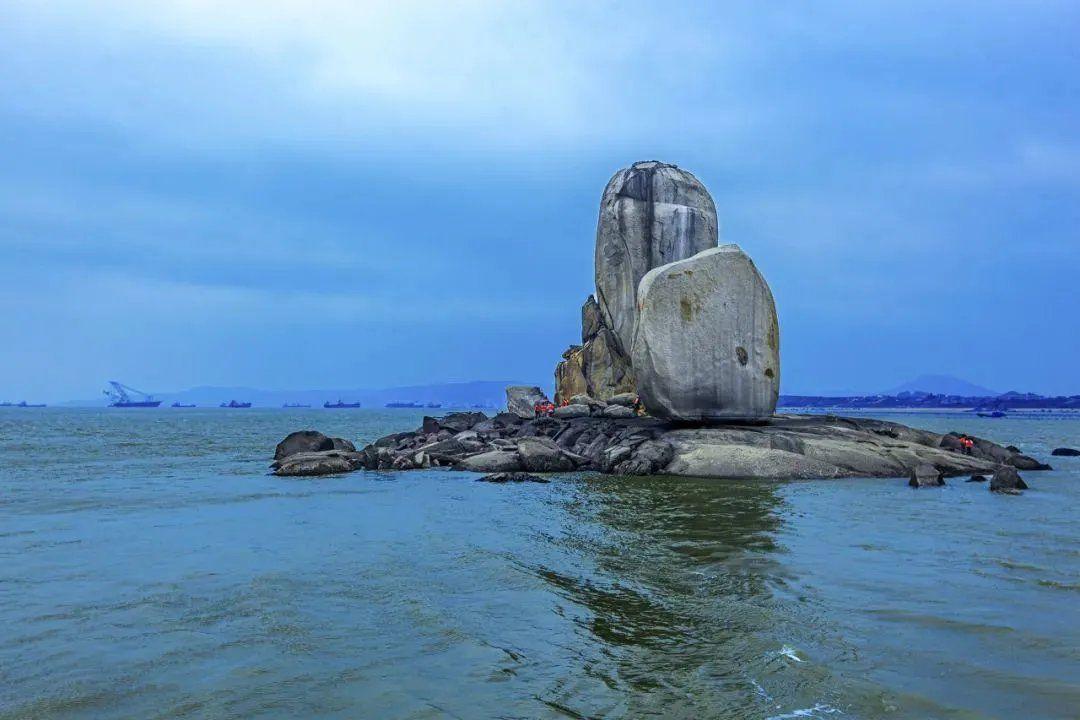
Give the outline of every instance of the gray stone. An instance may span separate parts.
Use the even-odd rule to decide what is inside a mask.
[[[349,452],[356,452],[356,447],[351,441],[341,438],[336,437],[332,439],[332,448],[335,450],[339,450]]]
[[[1051,456],[1074,457],[1080,456],[1080,450],[1074,448],[1064,447],[1056,448],[1051,452]]]
[[[718,244],[718,226],[715,205],[707,190],[692,174],[675,166],[654,161],[636,163],[615,173],[604,190],[598,222],[595,255],[596,298],[603,321],[613,332],[616,349],[626,356],[630,354],[637,315],[638,286],[642,278],[650,269],[689,257]]]
[[[1051,466],[1041,462],[1029,456],[1021,454],[1015,454],[1007,460],[1008,464],[1020,470],[1037,471],[1052,470]]]
[[[629,392],[625,393],[621,393],[608,398],[607,401],[610,404],[620,405],[632,408],[637,403],[638,399],[636,393]]]
[[[616,419],[621,418],[631,418],[636,416],[635,412],[632,408],[621,405],[613,404],[607,406],[600,411],[599,415],[603,417]]]
[[[574,405],[572,404],[584,405],[590,408],[590,410],[605,407],[607,403],[603,400],[597,399],[585,394],[578,394],[569,398],[569,404]]]
[[[554,418],[563,419],[567,419],[583,417],[588,417],[590,413],[589,405],[579,404],[570,404],[555,409],[552,414]]]
[[[1019,491],[1028,489],[1027,485],[1019,475],[1016,468],[1010,465],[1001,465],[994,472],[990,480],[989,489],[992,492],[998,492],[1008,494],[1018,494]]]
[[[506,472],[523,470],[523,466],[520,458],[516,451],[494,450],[466,457],[456,465],[456,469],[477,472]]]
[[[912,487],[934,487],[946,485],[941,472],[935,466],[928,464],[923,464],[914,468],[910,471],[908,484]]]
[[[735,245],[726,245],[650,271],[642,280],[639,291],[640,314],[633,348],[633,364],[639,396],[651,415],[684,421],[752,420],[769,418],[775,410],[780,380],[778,320],[771,291],[749,257]]]
[[[303,430],[291,433],[276,446],[274,458],[279,460],[294,454],[305,452],[316,452],[334,449],[334,441],[320,432],[313,430]]]
[[[318,476],[345,473],[358,469],[363,465],[364,459],[362,454],[332,450],[328,451],[303,452],[290,455],[274,463],[274,474],[280,476]]]
[[[548,438],[537,438],[526,438],[518,442],[517,453],[521,460],[521,465],[524,470],[531,472],[560,472],[575,469],[575,463],[568,454],[553,441]]]
[[[507,400],[507,411],[521,418],[532,418],[536,415],[534,407],[537,403],[549,401],[547,397],[538,386],[508,386],[506,390]]]

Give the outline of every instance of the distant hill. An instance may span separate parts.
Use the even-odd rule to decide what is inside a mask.
[[[177,402],[205,407],[212,407],[231,400],[250,402],[256,407],[279,407],[286,403],[308,404],[317,408],[327,401],[361,402],[364,407],[380,408],[391,402],[439,403],[445,407],[470,407],[475,405],[492,408],[504,407],[506,401],[505,386],[516,384],[530,384],[513,381],[472,381],[468,382],[404,386],[378,389],[366,388],[307,390],[268,390],[237,386],[202,386],[176,392],[154,393],[154,397],[163,401],[163,407]],[[74,401],[62,404],[72,406],[106,406],[107,400]]]
[[[922,392],[943,395],[951,395],[969,397],[996,397],[999,393],[995,391],[949,375],[922,375],[915,379],[880,393],[886,395],[898,395],[905,392]]]

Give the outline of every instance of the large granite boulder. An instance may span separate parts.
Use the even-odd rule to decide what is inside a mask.
[[[507,411],[521,418],[533,418],[535,414],[535,404],[543,402],[547,402],[548,398],[538,386],[508,386],[506,390],[507,400]]]
[[[718,244],[718,224],[715,206],[711,197],[700,181],[690,173],[675,166],[655,161],[636,163],[615,173],[604,190],[599,215],[595,252],[595,273],[598,305],[603,322],[614,334],[614,347],[626,357],[630,354],[637,315],[637,293],[640,281],[650,269],[693,256]]]
[[[618,394],[634,391],[633,374],[631,370],[629,357],[619,350],[617,339],[602,317],[594,296],[590,296],[582,307],[582,345],[571,346],[563,355],[563,360],[557,365],[555,373],[555,403],[560,403],[576,395],[587,395],[595,399],[604,400]]]
[[[780,379],[778,322],[772,292],[748,256],[736,245],[725,245],[649,271],[642,280],[638,291],[640,311],[632,354],[638,394],[650,414],[682,421],[760,420],[771,417],[776,408]]]

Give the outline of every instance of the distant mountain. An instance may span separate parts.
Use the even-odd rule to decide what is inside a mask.
[[[250,402],[256,407],[279,407],[287,403],[307,404],[320,408],[325,401],[360,402],[366,408],[380,408],[391,402],[438,403],[445,407],[470,407],[476,405],[493,408],[503,407],[506,401],[505,386],[516,384],[529,384],[512,381],[473,381],[469,382],[404,386],[379,389],[365,388],[309,390],[265,390],[256,388],[235,386],[202,386],[176,392],[154,393],[154,397],[163,401],[163,407],[178,402],[205,407],[213,407],[230,400]],[[105,406],[108,400],[75,401],[63,404],[71,406]]]
[[[949,375],[923,375],[913,380],[883,392],[884,395],[898,395],[904,392],[923,392],[937,394],[970,397],[996,397],[999,393],[995,391]]]

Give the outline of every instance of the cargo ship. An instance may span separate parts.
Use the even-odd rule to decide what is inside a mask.
[[[339,398],[336,403],[324,402],[323,408],[328,409],[350,409],[361,408],[361,402],[349,403],[344,402]]]
[[[296,403],[286,403],[281,406],[284,408],[290,409],[301,408],[310,408],[311,406],[310,404]]]
[[[175,402],[170,407],[177,408],[194,408],[197,406],[194,404],[187,404],[179,402]]]
[[[143,392],[122,384],[116,381],[109,381],[111,389],[102,391],[111,401],[108,406],[119,408],[155,408],[161,405],[162,400],[155,400],[152,395]],[[138,396],[134,399],[131,395]]]
[[[42,408],[47,406],[44,403],[36,404],[31,404],[24,401],[15,404],[15,407],[24,408]]]
[[[227,403],[224,402],[220,404],[220,408],[250,408],[253,404],[250,402],[239,402],[235,400],[231,400]]]

